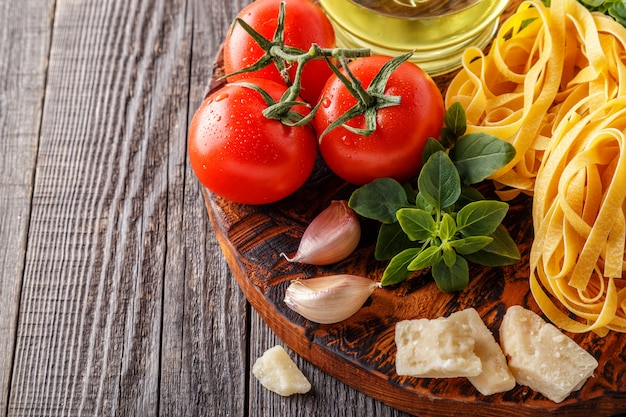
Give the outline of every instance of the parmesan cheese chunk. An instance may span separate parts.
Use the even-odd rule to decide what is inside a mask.
[[[474,352],[480,359],[482,363],[482,371],[479,375],[467,377],[469,380],[480,393],[484,395],[489,395],[501,392],[509,391],[515,387],[516,381],[507,364],[506,358],[498,343],[475,309],[469,308],[450,315],[449,319],[456,320],[469,324],[474,340]]]
[[[309,392],[311,388],[311,384],[308,380],[298,368],[287,353],[281,346],[278,345],[265,351],[263,355],[256,360],[253,366],[252,373],[260,382],[264,387],[282,396],[287,396],[298,393],[303,394]]]
[[[525,385],[538,392],[557,403],[563,401],[570,393],[579,389],[592,374],[598,365],[594,357],[583,349],[579,345],[556,328],[531,311],[519,306],[512,306],[507,310],[500,328],[500,341],[503,351],[507,355],[509,366],[518,383]]]
[[[478,376],[482,371],[481,359],[474,354],[474,341],[471,328],[468,324],[461,321],[441,317],[432,320],[426,319],[406,320],[396,323],[395,340],[397,348],[396,361],[396,372],[400,375],[431,378],[444,377],[457,377]]]

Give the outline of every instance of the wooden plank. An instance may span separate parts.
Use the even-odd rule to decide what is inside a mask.
[[[177,164],[168,197],[168,240],[164,303],[160,414],[166,416],[245,416],[247,374],[244,370],[247,360],[247,309],[245,299],[239,290],[221,254],[210,225],[198,183],[189,166],[186,153],[186,126],[203,97],[211,71],[211,62],[234,13],[241,6],[237,2],[193,1],[188,4],[185,28],[184,60],[188,62],[188,103],[188,119],[181,124],[184,128],[171,143],[170,163]]]
[[[182,176],[183,162],[169,160],[170,144],[184,136],[187,113],[187,64],[179,58],[185,23],[186,3],[182,1],[118,1],[104,2],[58,1],[56,8],[33,197],[30,235],[27,249],[14,370],[8,411],[11,416],[56,415],[156,415],[158,407],[162,307],[167,245],[169,180]]]
[[[0,91],[0,307],[0,417],[6,414],[15,343],[17,319],[28,232],[28,228],[35,167],[46,76],[46,67],[51,33],[53,2],[0,0],[0,79],[3,83]]]

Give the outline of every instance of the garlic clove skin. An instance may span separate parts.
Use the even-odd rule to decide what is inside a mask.
[[[287,261],[314,265],[329,265],[340,261],[346,258],[356,249],[361,237],[361,227],[357,214],[350,208],[346,200],[333,200],[329,206],[316,216],[306,229],[302,237],[296,254],[290,258],[283,253],[283,255]]]
[[[376,288],[381,287],[380,283],[376,282],[364,277],[347,274],[326,276],[292,281],[286,291],[284,300],[287,306],[309,320],[317,323],[326,324],[336,323],[344,320],[355,314],[362,306]]]

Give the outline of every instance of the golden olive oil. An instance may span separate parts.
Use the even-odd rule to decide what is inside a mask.
[[[439,75],[459,67],[463,51],[470,46],[485,47],[492,38],[497,28],[498,19],[509,0],[319,0],[335,27],[339,45],[346,47],[368,47],[376,54],[397,55],[413,50],[414,54],[412,60],[432,75]]]
[[[436,17],[448,14],[456,13],[476,4],[480,0],[461,0],[435,1],[425,0],[352,0],[353,3],[361,6],[374,12],[400,18],[413,18]]]

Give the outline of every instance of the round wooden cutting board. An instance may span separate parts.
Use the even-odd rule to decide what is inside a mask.
[[[626,335],[612,332],[602,338],[592,333],[570,336],[598,360],[600,366],[584,386],[558,405],[523,385],[505,393],[483,397],[466,378],[426,379],[398,376],[395,371],[395,354],[394,329],[398,320],[442,317],[465,308],[474,307],[497,339],[501,319],[509,306],[520,305],[541,313],[529,290],[528,256],[533,236],[530,197],[520,197],[514,201],[504,222],[522,254],[522,260],[513,266],[500,268],[470,267],[470,285],[460,293],[446,294],[439,291],[428,273],[423,273],[391,288],[376,289],[363,308],[354,316],[338,324],[323,325],[310,322],[288,308],[283,301],[286,288],[293,279],[344,273],[359,275],[379,280],[386,265],[373,259],[376,225],[365,221],[362,241],[354,254],[344,261],[325,268],[287,262],[279,253],[294,254],[303,232],[312,219],[333,200],[348,199],[354,188],[333,175],[320,160],[314,174],[298,192],[276,204],[253,206],[236,204],[204,191],[206,207],[219,243],[235,278],[250,303],[276,334],[289,348],[327,373],[366,394],[400,410],[422,417],[447,415],[462,416],[537,416],[541,415],[594,416],[611,416],[626,412]],[[214,77],[208,92],[220,87],[221,59],[219,54],[214,65]],[[449,77],[436,79],[443,90]],[[520,1],[512,1],[506,13],[511,13]]]

